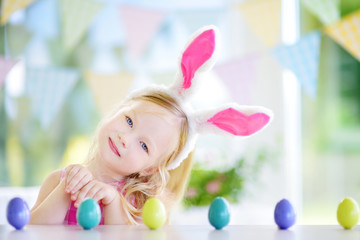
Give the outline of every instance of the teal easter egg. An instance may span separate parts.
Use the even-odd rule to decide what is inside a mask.
[[[84,228],[85,229],[91,229],[95,227],[100,223],[101,217],[101,212],[99,204],[94,200],[89,198],[83,201],[78,208],[76,216],[78,224]]]
[[[230,218],[229,205],[225,198],[221,197],[216,197],[212,202],[209,208],[208,217],[210,224],[216,228],[217,229],[221,229],[227,225],[229,224]]]

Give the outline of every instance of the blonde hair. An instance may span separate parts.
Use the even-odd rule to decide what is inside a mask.
[[[167,216],[169,217],[171,210],[175,204],[181,201],[187,184],[191,169],[192,163],[192,153],[182,162],[180,166],[173,170],[166,170],[170,163],[174,160],[184,147],[188,137],[189,126],[187,117],[176,100],[164,92],[155,90],[149,90],[133,97],[127,101],[146,101],[154,103],[162,107],[167,110],[172,114],[180,119],[180,131],[179,140],[176,147],[166,159],[160,159],[157,171],[153,174],[146,176],[142,176],[138,173],[134,173],[126,177],[125,184],[122,188],[122,192],[120,195],[127,218],[131,224],[136,224],[141,220],[142,208],[146,200],[150,197],[157,197],[162,200],[167,210]],[[97,133],[89,153],[87,162],[94,160],[96,155],[97,147]],[[99,124],[98,131],[103,123],[114,116],[126,103],[122,103]],[[132,198],[135,198],[135,204],[132,204]]]

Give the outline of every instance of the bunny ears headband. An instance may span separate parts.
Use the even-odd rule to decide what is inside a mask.
[[[162,91],[176,99],[187,116],[189,123],[189,132],[187,141],[183,149],[177,157],[168,165],[168,170],[177,168],[193,149],[199,133],[212,133],[247,137],[265,128],[270,122],[273,115],[271,110],[257,106],[240,106],[234,103],[225,105],[215,109],[199,111],[193,111],[190,104],[187,100],[192,93],[199,73],[210,70],[215,62],[217,51],[218,31],[215,26],[206,26],[195,32],[186,45],[184,50],[179,59],[179,69],[174,83],[171,87],[159,86],[152,86],[157,90]],[[134,93],[136,95],[142,92],[141,90]]]

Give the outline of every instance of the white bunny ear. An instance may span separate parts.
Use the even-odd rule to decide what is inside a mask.
[[[273,116],[272,111],[263,107],[255,106],[240,106],[236,104],[229,104],[218,109],[214,110],[200,112],[196,114],[197,130],[200,133],[213,133],[225,135],[245,136],[249,136],[265,128],[270,122]]]
[[[219,108],[210,110],[205,110],[194,113],[188,115],[189,123],[189,130],[188,139],[181,153],[173,161],[168,167],[169,170],[177,168],[193,149],[199,133],[213,133],[223,135],[241,136],[246,137],[254,134],[265,128],[271,121],[273,117],[272,111],[266,108],[258,106],[240,106],[236,104],[228,104]]]
[[[195,32],[186,45],[184,50],[180,57],[179,66],[179,70],[173,88],[179,96],[183,97],[188,90],[192,88],[193,81],[196,77],[197,73],[206,71],[210,69],[214,64],[216,59],[216,50],[218,45],[217,41],[218,35],[218,29],[214,26],[206,26]]]

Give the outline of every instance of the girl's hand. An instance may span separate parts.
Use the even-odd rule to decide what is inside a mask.
[[[74,164],[67,167],[66,166],[65,187],[65,191],[68,193],[72,194],[72,195],[79,191],[79,190],[92,180],[93,180],[93,176],[91,172],[86,167],[79,164]]]
[[[92,180],[83,187],[76,193],[72,194],[71,198],[74,202],[75,200],[74,207],[78,207],[82,201],[88,198],[91,198],[98,202],[101,201],[105,206],[108,205],[113,202],[114,198],[115,199],[120,196],[119,195],[118,191],[113,187],[105,183],[96,180]]]

